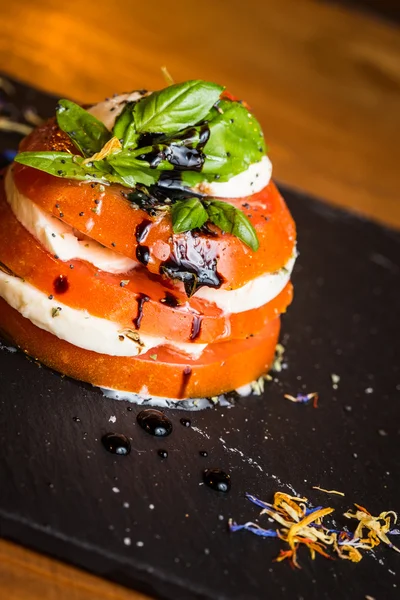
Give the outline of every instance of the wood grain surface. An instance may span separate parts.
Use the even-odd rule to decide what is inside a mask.
[[[173,4],[154,0],[150,3],[125,0],[87,2],[43,0],[1,2],[0,69],[41,88],[85,102],[96,101],[114,92],[142,88],[156,89],[164,85],[159,66],[166,65],[175,79],[204,78],[224,83],[235,95],[248,99],[260,119],[270,146],[276,179],[394,226],[400,226],[398,143],[400,135],[400,34],[397,26],[345,8],[308,0],[246,0],[203,0],[200,4],[177,0]],[[5,542],[0,542],[0,596],[12,600],[56,599],[61,600],[86,600],[90,598],[139,599],[143,597]]]

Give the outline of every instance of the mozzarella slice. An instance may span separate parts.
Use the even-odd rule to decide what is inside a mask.
[[[208,344],[171,342],[162,337],[148,336],[137,331],[140,341],[131,338],[137,338],[134,331],[123,330],[120,325],[105,319],[93,316],[86,311],[71,308],[53,299],[51,300],[42,292],[30,284],[17,277],[9,275],[0,270],[0,296],[13,308],[38,327],[75,346],[98,353],[116,356],[137,356],[161,345],[167,345],[194,358],[198,358]]]
[[[11,169],[9,169],[5,179],[6,198],[15,216],[25,229],[41,243],[48,252],[57,256],[64,261],[76,259],[87,261],[103,271],[114,273],[126,273],[136,267],[138,263],[109,249],[92,239],[81,235],[82,240],[76,236],[73,229],[55,217],[43,211],[31,200],[19,192],[13,180]]]
[[[88,111],[99,120],[103,122],[106,127],[111,131],[115,123],[116,119],[121,113],[123,109],[128,102],[136,101],[148,94],[145,92],[133,91],[133,92],[114,96],[92,106]]]
[[[224,198],[239,198],[249,196],[260,191],[267,186],[271,179],[272,171],[272,163],[268,157],[264,156],[260,161],[249,166],[248,169],[238,174],[230,179],[226,182],[204,182],[195,186],[194,191],[200,192],[209,196],[214,196]]]
[[[201,287],[194,296],[214,303],[227,314],[243,312],[258,308],[271,301],[282,291],[289,281],[297,255],[296,249],[288,262],[280,270],[257,277],[241,287],[233,290],[215,289],[208,287]]]

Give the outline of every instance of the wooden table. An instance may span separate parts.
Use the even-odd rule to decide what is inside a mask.
[[[364,14],[309,0],[228,0],[204,0],[197,4],[186,1],[141,3],[130,0],[99,0],[92,2],[43,0],[7,2],[7,11],[2,11],[0,45],[0,69],[47,90],[86,102],[96,101],[113,92],[142,88],[155,89],[165,85],[159,67],[166,65],[176,81],[194,78],[214,80],[224,84],[236,95],[248,99],[261,121],[271,149],[275,177],[281,181],[394,226],[400,226],[400,214],[398,166],[400,130],[400,36],[398,27]],[[0,591],[7,600],[37,600],[140,599],[144,597],[6,542],[0,542]]]

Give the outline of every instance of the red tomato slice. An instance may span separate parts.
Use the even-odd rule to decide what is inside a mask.
[[[76,347],[35,326],[7,304],[4,300],[0,299],[0,329],[25,352],[46,365],[66,375],[98,386],[133,392],[174,398],[195,397],[210,397],[241,386],[257,378],[271,366],[280,327],[279,318],[269,322],[257,336],[249,339],[212,344],[207,347],[200,358],[196,360],[187,359],[167,348],[159,347],[140,357],[116,357],[99,354]]]
[[[278,297],[261,308],[237,314],[227,315],[214,304],[194,297],[188,299],[182,292],[162,286],[162,282],[143,268],[139,268],[123,276],[100,271],[90,264],[82,261],[74,260],[67,263],[57,259],[46,251],[41,245],[17,220],[6,200],[3,185],[0,185],[0,261],[14,273],[45,293],[75,309],[86,310],[92,315],[120,323],[122,328],[132,328],[132,324],[144,333],[178,341],[208,343],[224,339],[242,338],[258,333],[265,323],[285,311],[292,298],[292,287],[289,283]],[[178,306],[171,306],[164,301],[173,300]]]
[[[192,255],[192,261],[200,263],[217,261],[217,271],[225,288],[234,289],[267,272],[273,272],[285,265],[293,252],[296,235],[294,222],[282,198],[272,181],[261,191],[248,197],[227,200],[245,213],[249,218],[256,230],[261,245],[255,253],[236,237],[214,228],[216,237],[202,236],[194,237],[191,233],[174,235],[169,212],[153,218],[123,197],[129,190],[117,185],[105,186],[102,193],[99,186],[55,177],[29,167],[15,164],[12,169],[18,190],[45,210],[53,214],[83,233],[125,256],[135,259],[142,257],[140,245],[148,250],[149,261],[146,267],[152,273],[159,274],[161,265],[172,255],[177,244]],[[21,151],[72,149],[67,136],[58,130],[53,119],[30,134],[21,144]],[[149,219],[151,223],[147,235],[138,243],[135,233]]]

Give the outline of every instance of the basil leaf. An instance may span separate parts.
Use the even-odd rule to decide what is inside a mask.
[[[15,158],[15,162],[43,171],[57,177],[85,181],[96,181],[104,183],[108,181],[108,173],[102,161],[83,165],[83,158],[79,156],[64,152],[23,152],[18,154]]]
[[[193,229],[202,227],[208,219],[208,215],[206,210],[201,202],[198,198],[191,198],[187,200],[178,201],[172,205],[171,212],[174,233],[182,233]]]
[[[139,136],[136,130],[136,127],[133,115],[133,109],[137,101],[133,102],[130,102],[126,104],[123,110],[117,119],[113,129],[113,135],[120,140],[124,148],[135,148],[137,145]]]
[[[119,175],[127,186],[132,187],[137,183],[140,183],[147,186],[155,184],[159,177],[160,173],[150,168],[149,163],[147,162],[136,159],[134,153],[127,151],[122,151],[108,156],[107,161],[117,175]]]
[[[81,107],[70,100],[61,99],[56,108],[57,122],[60,129],[67,133],[75,145],[82,153],[85,157],[89,157],[100,151],[107,141],[111,138],[111,134],[104,124]]]
[[[192,187],[203,181],[227,181],[234,176],[246,170],[251,164],[259,162],[266,153],[266,148],[262,131],[258,122],[255,118],[244,106],[237,102],[221,101],[218,106],[223,111],[222,115],[214,107],[207,117],[209,121],[210,137],[203,149],[205,160],[200,173],[186,171],[182,175],[182,179],[185,184]]]
[[[220,175],[220,180],[225,181],[237,174],[244,171],[252,164],[260,161],[265,154],[266,150],[263,134],[260,125],[252,113],[238,102],[221,101],[219,107],[224,113],[219,113],[215,108],[211,111],[215,114],[209,123],[210,137],[203,150],[206,156],[202,172],[206,174]]]
[[[220,201],[214,200],[207,203],[207,209],[209,220],[223,231],[233,234],[237,237],[254,251],[258,251],[259,243],[255,229],[244,213],[231,204]]]
[[[212,107],[218,100],[224,88],[216,84],[199,80],[193,80],[178,84],[175,84],[157,92],[153,93],[137,102],[134,108],[134,116],[137,132],[166,133],[174,133],[190,125],[194,125],[204,119]]]

